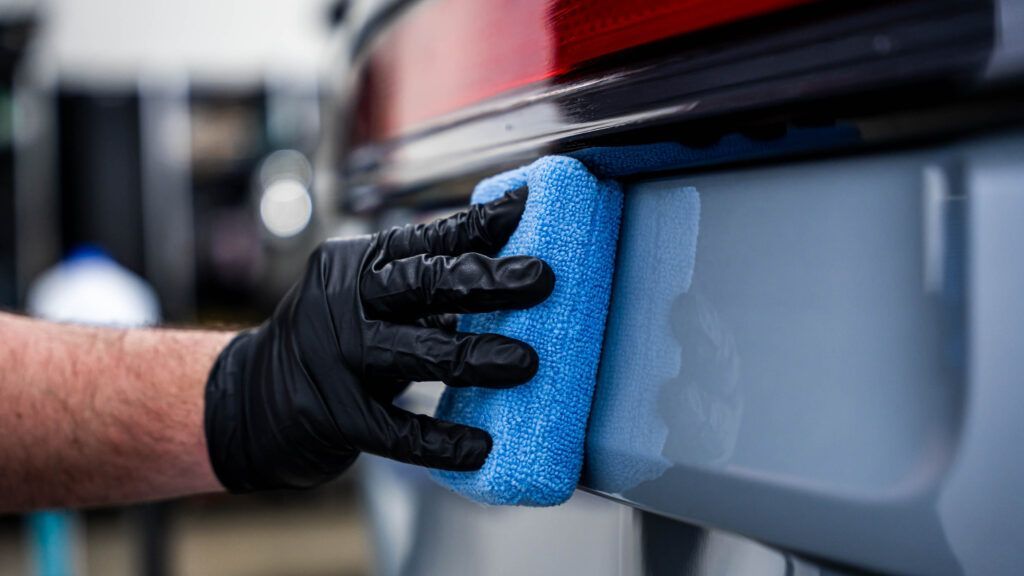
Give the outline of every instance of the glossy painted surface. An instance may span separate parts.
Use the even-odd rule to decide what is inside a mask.
[[[412,7],[387,29],[370,49],[362,80],[363,87],[357,128],[359,141],[380,140],[408,134],[427,121],[525,86],[554,79],[600,57],[672,37],[784,9],[817,0],[732,0],[726,4],[713,0],[650,0],[641,3],[612,0],[435,0]],[[443,82],[437,81],[443,70]]]
[[[1024,137],[1009,137],[929,150],[674,178],[637,185],[628,191],[611,313],[588,441],[586,486],[643,508],[861,566],[909,573],[1007,573],[1024,562],[1024,551],[1014,544],[1024,525],[1024,501],[1006,478],[1024,480],[1024,461],[1013,455],[1024,430],[1024,368],[1011,350],[1024,348],[1024,317],[1017,297],[1024,289],[1024,260],[1008,256],[1024,247]]]
[[[614,136],[628,132],[633,143],[638,132],[669,123],[688,123],[681,128],[652,137],[660,141],[670,134],[688,144],[702,146],[731,131],[750,128],[732,116],[770,107],[775,118],[840,118],[858,114],[857,109],[891,105],[911,99],[915,109],[978,87],[975,79],[988,64],[994,40],[992,4],[973,0],[913,0],[894,3],[822,3],[777,16],[770,26],[749,24],[740,32],[725,30],[705,34],[699,44],[682,44],[538,84],[443,114],[397,139],[381,135],[416,123],[417,110],[429,104],[430,94],[472,83],[481,58],[505,43],[481,43],[481,49],[458,52],[470,63],[457,65],[431,51],[445,49],[438,44],[417,53],[445,63],[443,83],[436,82],[437,66],[408,66],[408,74],[369,72],[355,84],[352,99],[363,101],[353,121],[347,112],[332,128],[338,155],[335,160],[344,193],[339,202],[352,211],[377,211],[394,197],[411,193],[427,202],[426,186],[440,181],[449,195],[460,184],[528,162],[541,155],[588,145],[620,145],[624,141]],[[941,82],[942,90],[923,90],[911,96],[912,88]],[[864,94],[841,104],[826,103],[828,98]],[[544,62],[543,49],[518,54]],[[512,27],[521,12],[501,16]],[[790,107],[780,117],[779,107]],[[813,11],[813,17],[795,17]],[[501,70],[498,64],[485,70]],[[947,116],[946,126],[956,122]]]

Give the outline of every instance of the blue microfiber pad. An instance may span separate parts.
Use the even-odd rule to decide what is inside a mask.
[[[539,371],[529,383],[512,389],[452,388],[445,390],[435,415],[440,418],[489,430],[495,444],[482,470],[471,472],[432,471],[436,479],[464,495],[484,503],[547,506],[562,503],[573,494],[581,473],[584,437],[595,383],[611,288],[623,196],[617,182],[597,180],[580,161],[566,157],[545,157],[525,167],[480,182],[471,199],[475,203],[487,202],[526,184],[529,196],[521,222],[499,256],[527,254],[544,259],[557,275],[554,293],[542,304],[526,310],[464,316],[459,330],[482,333],[499,333],[528,342],[539,353]]]

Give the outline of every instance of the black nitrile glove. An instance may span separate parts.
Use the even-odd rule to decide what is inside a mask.
[[[211,463],[221,483],[232,492],[315,486],[339,475],[363,451],[419,465],[454,470],[474,470],[482,466],[490,450],[492,438],[484,431],[406,412],[390,404],[394,394],[410,381],[440,380],[451,386],[510,387],[530,380],[538,368],[537,353],[525,343],[498,335],[455,333],[453,314],[527,308],[544,300],[553,290],[554,276],[547,264],[533,257],[491,258],[505,243],[518,224],[526,199],[526,189],[431,224],[396,228],[370,236],[326,241],[311,256],[304,277],[284,298],[271,318],[260,327],[240,334],[221,353],[210,374],[206,390],[205,429]]]

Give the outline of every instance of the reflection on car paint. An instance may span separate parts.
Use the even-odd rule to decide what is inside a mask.
[[[592,412],[588,440],[588,452],[614,452],[614,457],[588,458],[587,481],[592,487],[611,492],[619,492],[661,475],[672,463],[662,455],[669,429],[658,405],[663,401],[661,390],[666,383],[682,377],[679,344],[673,336],[671,323],[673,302],[688,292],[694,274],[700,222],[700,196],[694,187],[680,190],[667,190],[627,198],[619,253],[632,253],[651,245],[662,248],[643,259],[630,258],[618,263],[614,298],[629,301],[629,306],[612,305],[604,349],[605,360],[598,377],[598,390]],[[692,387],[691,402],[681,397],[669,403],[686,405],[691,409],[702,405],[700,392]],[[710,422],[711,418],[697,417],[697,422]]]
[[[673,334],[680,347],[682,358],[679,374],[662,388],[659,410],[665,420],[673,422],[674,427],[662,453],[671,461],[695,465],[711,466],[724,464],[732,455],[738,437],[744,402],[740,382],[740,361],[734,336],[713,306],[710,300],[698,291],[682,294],[675,300],[670,320]]]

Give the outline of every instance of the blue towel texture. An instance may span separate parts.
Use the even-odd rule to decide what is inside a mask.
[[[548,261],[556,275],[556,287],[547,302],[528,310],[464,316],[461,331],[499,333],[528,342],[537,350],[540,360],[539,372],[529,383],[512,389],[450,388],[444,392],[435,415],[440,418],[489,430],[495,445],[482,470],[471,472],[431,471],[437,481],[468,497],[484,503],[541,506],[561,504],[572,495],[581,474],[585,434],[594,390],[608,308],[623,198],[619,185],[610,178],[847,145],[860,141],[857,129],[847,126],[792,129],[783,137],[768,142],[730,134],[709,147],[693,148],[670,142],[636,146],[593,148],[573,152],[570,157],[544,157],[528,166],[487,179],[477,186],[471,202],[484,203],[526,184],[530,193],[521,223],[500,255],[533,255]],[[629,437],[616,443],[636,451],[620,470],[606,470],[599,474],[605,490],[617,491],[659,475],[669,463],[660,454],[666,434],[663,422],[620,423],[639,413],[650,414],[648,403],[657,401],[655,396],[602,398],[597,415],[603,426],[596,435],[621,433]],[[696,253],[700,206],[697,190],[687,189],[671,202],[681,213],[664,215],[674,223],[685,222],[683,237],[675,239],[678,261],[673,273],[682,275],[671,286],[688,289]],[[610,346],[621,347],[647,340],[627,318],[618,318],[611,326],[624,334],[610,338]],[[658,378],[668,379],[678,367],[678,359],[656,350],[635,360],[659,363]],[[607,367],[606,377],[625,377],[635,366],[629,362]],[[645,272],[634,267],[619,271],[631,282],[643,282]],[[658,234],[658,228],[634,230],[630,234]]]
[[[545,157],[526,167],[483,181],[472,195],[474,204],[490,201],[513,189],[528,185],[529,196],[520,224],[499,256],[527,254],[545,259],[556,275],[556,287],[546,302],[526,310],[464,316],[459,330],[483,333],[499,333],[525,341],[537,350],[540,361],[538,373],[529,383],[512,389],[450,388],[445,391],[435,415],[440,418],[483,428],[491,433],[495,444],[482,470],[474,472],[432,471],[438,480],[459,492],[484,503],[547,506],[562,503],[572,495],[581,473],[584,436],[593,392],[609,300],[623,195],[617,182],[597,180],[580,161],[565,157]]]

